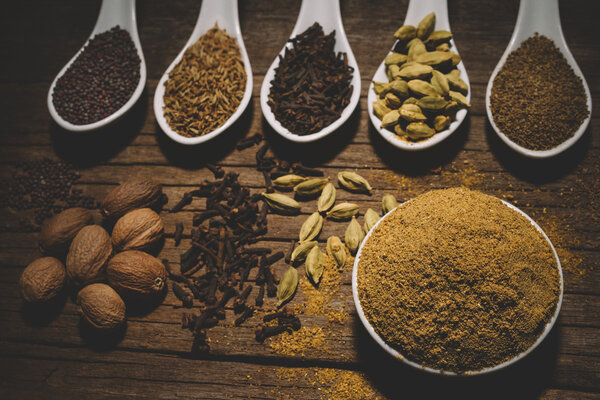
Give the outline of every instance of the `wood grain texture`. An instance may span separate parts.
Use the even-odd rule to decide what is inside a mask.
[[[0,15],[0,48],[7,56],[0,65],[0,179],[9,178],[15,170],[14,162],[47,158],[71,161],[82,174],[76,188],[99,199],[128,177],[152,177],[164,183],[168,210],[192,187],[213,176],[204,166],[211,161],[240,174],[240,180],[256,194],[264,189],[263,177],[254,169],[256,148],[235,151],[235,143],[241,138],[262,131],[277,157],[321,167],[333,181],[341,170],[358,169],[374,187],[371,198],[338,190],[338,199],[360,203],[362,215],[369,206],[379,212],[381,195],[392,192],[402,202],[431,189],[463,185],[495,195],[517,205],[539,222],[557,246],[565,268],[565,296],[558,324],[544,343],[525,360],[497,374],[457,380],[421,374],[384,355],[363,329],[352,306],[350,270],[343,271],[338,292],[330,304],[349,313],[344,324],[331,323],[322,315],[301,315],[303,326],[323,328],[327,335],[324,349],[307,349],[304,355],[282,355],[253,339],[258,316],[233,329],[233,310],[227,308],[225,320],[209,331],[211,354],[200,360],[190,359],[191,334],[179,328],[182,310],[172,292],[167,293],[162,304],[147,314],[131,315],[124,335],[101,341],[81,326],[76,305],[69,299],[43,315],[22,305],[17,282],[23,267],[39,256],[36,232],[21,232],[19,226],[24,214],[11,209],[0,210],[0,399],[87,398],[314,399],[328,397],[323,394],[340,382],[316,383],[312,375],[331,368],[339,377],[348,371],[365,376],[379,396],[387,398],[493,398],[600,399],[600,232],[598,207],[600,163],[600,119],[594,113],[587,133],[571,150],[553,160],[533,161],[518,156],[497,139],[485,115],[484,94],[489,76],[508,43],[518,11],[518,1],[448,1],[451,27],[472,84],[472,109],[460,129],[444,144],[420,153],[401,153],[384,142],[369,123],[366,99],[369,81],[392,42],[391,34],[403,22],[407,0],[341,0],[345,30],[361,70],[362,90],[359,108],[342,128],[319,144],[291,145],[276,135],[262,119],[258,95],[265,72],[292,30],[301,2],[293,0],[243,0],[239,6],[242,31],[254,74],[254,99],[240,120],[224,135],[198,148],[185,148],[170,141],[156,125],[151,103],[158,79],[188,38],[201,4],[191,0],[137,2],[139,32],[148,67],[148,83],[140,101],[125,118],[108,129],[89,135],[71,135],[52,123],[45,106],[50,81],[88,37],[100,6],[100,1],[16,2]],[[560,2],[563,29],[568,43],[587,80],[594,104],[600,103],[600,26],[593,21],[590,2],[578,0]],[[181,252],[188,248],[192,214],[205,209],[205,201],[198,198],[178,213],[162,212],[167,236],[159,257],[168,259],[177,269]],[[297,217],[268,216],[269,230],[259,245],[285,251],[307,215],[315,208],[315,200],[302,202],[302,213]],[[343,235],[346,224],[327,221],[318,240],[323,243],[330,234]],[[177,248],[172,240],[176,222],[183,222],[186,234]],[[300,291],[289,306],[305,303],[307,294]],[[280,276],[287,266],[278,261],[274,271]],[[273,308],[275,299],[267,299],[264,310]]]

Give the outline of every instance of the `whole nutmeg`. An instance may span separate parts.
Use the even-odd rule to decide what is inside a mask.
[[[114,256],[109,262],[107,268],[107,276],[109,284],[124,297],[142,297],[156,295],[163,291],[166,282],[167,272],[161,261],[154,257],[141,251],[135,250],[128,250]]]
[[[52,299],[61,292],[65,284],[66,278],[66,273],[65,268],[61,261],[53,257],[42,257],[29,264],[24,270],[20,278],[20,288],[22,296],[27,302],[34,303],[46,302]]]
[[[112,253],[112,246],[110,238],[107,232],[100,225],[92,225],[82,228],[73,240],[66,258],[66,266],[67,274],[71,281],[77,286],[81,286],[90,283],[99,281],[104,279],[106,262],[107,262]]]
[[[119,327],[124,323],[126,315],[126,308],[123,300],[115,290],[106,284],[102,283],[95,283],[86,286],[80,290],[77,296],[77,302],[79,305],[80,313],[84,319],[94,327],[102,329],[111,329]]]
[[[101,203],[101,210],[106,217],[114,221],[129,212],[139,208],[158,208],[163,203],[163,197],[162,186],[158,183],[150,179],[133,179],[125,182],[108,193]]]
[[[164,226],[159,214],[148,208],[142,208],[130,212],[126,214],[117,221],[113,229],[112,236],[112,242],[116,251],[129,250],[147,250],[151,248],[162,238],[164,231]]]
[[[40,249],[43,254],[61,258],[65,255],[69,248],[71,241],[84,226],[94,224],[92,211],[82,208],[76,208],[67,209],[45,221],[41,227],[39,239],[39,243]]]

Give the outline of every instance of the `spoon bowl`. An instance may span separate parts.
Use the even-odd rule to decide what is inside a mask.
[[[378,225],[390,215],[398,208],[407,204],[410,200],[402,204],[390,211],[380,219],[366,235],[356,255],[352,273],[352,288],[353,298],[358,315],[363,325],[369,334],[377,343],[382,349],[395,358],[408,365],[419,370],[433,374],[451,376],[472,376],[485,374],[497,371],[505,368],[517,362],[525,357],[533,351],[549,334],[557,320],[561,307],[563,298],[564,288],[563,274],[561,264],[556,251],[551,241],[539,225],[524,212],[510,203],[500,199],[504,205],[525,217],[542,236],[547,242],[552,250],[558,268],[560,285],[560,292],[557,301],[556,307],[551,319],[547,323],[543,331],[534,343],[526,350],[514,357],[500,364],[479,370],[468,371],[460,374],[452,371],[447,371],[431,368],[410,360],[406,358],[382,339],[370,323],[365,314],[361,304],[358,292],[358,266],[360,259],[362,248]]]
[[[465,109],[461,109],[456,113],[456,117],[451,123],[447,130],[438,132],[429,138],[418,142],[413,142],[402,139],[390,130],[381,128],[381,121],[375,114],[373,108],[373,103],[379,99],[373,88],[373,81],[382,82],[387,82],[387,78],[385,64],[383,60],[374,75],[368,91],[367,99],[369,116],[373,125],[382,137],[397,148],[409,151],[415,151],[427,149],[441,142],[449,137],[452,133],[456,131],[466,117],[468,111]],[[449,23],[447,1],[445,0],[411,0],[409,4],[404,24],[416,26],[428,13],[435,12],[436,18],[435,30],[446,30],[451,32]],[[470,103],[471,97],[471,89],[467,73],[462,61],[456,67],[460,72],[461,78],[466,83],[469,88],[466,98]],[[450,41],[452,52],[459,53],[453,38]],[[388,54],[392,54],[391,50]]]
[[[190,37],[181,51],[169,66],[158,82],[155,93],[153,106],[156,119],[163,132],[173,140],[183,145],[196,145],[211,140],[232,126],[237,119],[242,115],[251,100],[253,87],[253,76],[249,58],[243,40],[239,23],[237,0],[203,0],[198,19]],[[195,137],[186,137],[179,134],[170,127],[164,116],[164,100],[165,84],[172,70],[181,60],[186,50],[210,29],[214,27],[215,23],[229,35],[235,37],[237,42],[246,73],[246,84],[243,97],[237,109],[223,125],[204,135]]]
[[[47,98],[47,103],[50,114],[56,123],[64,129],[75,132],[83,132],[96,130],[104,127],[114,122],[124,115],[137,101],[141,95],[146,83],[146,65],[137,29],[135,5],[135,0],[103,0],[98,18],[95,26],[86,44],[96,35],[105,32],[118,25],[129,33],[137,51],[140,61],[140,78],[136,88],[127,102],[112,114],[98,121],[89,124],[77,125],[69,122],[62,118],[55,108],[52,99],[55,86],[59,78],[62,77],[84,49],[85,44],[62,69],[55,78],[50,87]]]
[[[287,42],[269,68],[265,76],[261,87],[260,102],[263,114],[268,123],[278,134],[291,141],[304,143],[318,140],[328,135],[340,127],[351,115],[358,104],[360,96],[361,84],[359,68],[345,33],[342,21],[339,0],[303,0],[296,24],[290,36],[291,39],[303,32],[316,22],[322,26],[325,34],[336,31],[336,40],[334,48],[335,53],[346,52],[349,67],[353,67],[352,87],[353,91],[349,102],[337,120],[317,132],[307,135],[298,135],[289,131],[276,118],[268,104],[268,98],[271,87],[271,82],[274,78],[276,69],[279,64],[279,57],[284,55],[286,48],[292,48],[291,42]]]
[[[486,109],[488,118],[492,127],[503,142],[517,152],[527,157],[540,159],[556,156],[574,145],[584,133],[590,121],[592,112],[591,99],[589,88],[581,71],[567,45],[561,27],[558,0],[521,0],[516,25],[509,43],[504,53],[495,68],[489,80],[486,90]],[[572,137],[553,148],[548,150],[532,150],[524,147],[512,141],[498,128],[494,121],[491,109],[491,94],[494,80],[501,69],[510,53],[517,49],[523,41],[533,36],[536,32],[551,39],[563,55],[577,76],[581,78],[586,95],[589,114]]]

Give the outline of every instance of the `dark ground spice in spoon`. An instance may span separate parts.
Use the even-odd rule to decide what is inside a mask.
[[[286,49],[283,57],[279,56],[280,61],[271,84],[268,103],[277,120],[292,133],[299,135],[306,135],[317,132],[328,126],[340,117],[345,107],[349,104],[353,89],[351,82],[353,74],[353,68],[348,65],[346,53],[335,53],[335,30],[325,36],[322,26],[315,22],[312,26],[302,33],[290,40],[293,47]]]
[[[401,206],[380,223],[363,245],[358,266],[358,289],[361,305],[370,323],[383,340],[410,360],[435,369],[458,372],[475,371],[497,365],[514,357],[526,350],[536,341],[555,312],[560,289],[559,271],[550,245],[525,217],[506,206],[498,199],[464,188],[430,191]]]
[[[546,150],[554,148],[574,135],[577,130],[589,114],[586,96],[582,81],[574,72],[558,48],[546,37],[537,34],[521,43],[521,46],[510,54],[493,82],[490,103],[493,119],[499,130],[515,143],[532,150]]]

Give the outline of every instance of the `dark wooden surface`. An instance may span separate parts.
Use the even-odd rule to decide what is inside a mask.
[[[235,151],[234,146],[239,137],[263,131],[278,156],[320,166],[332,177],[341,169],[358,168],[376,189],[370,199],[338,191],[341,198],[359,201],[363,212],[369,205],[377,209],[382,193],[391,191],[402,201],[431,189],[465,185],[510,200],[540,222],[560,249],[565,267],[565,296],[559,323],[541,347],[523,361],[499,374],[467,379],[446,379],[418,373],[385,356],[364,332],[353,310],[349,270],[344,275],[340,301],[351,316],[343,325],[331,325],[326,351],[312,350],[303,357],[283,357],[252,339],[257,319],[236,330],[223,324],[210,331],[212,352],[205,360],[189,359],[190,334],[178,327],[181,313],[171,292],[162,305],[146,316],[130,317],[124,338],[108,348],[100,348],[80,334],[76,306],[68,299],[59,316],[47,322],[29,318],[22,305],[16,284],[23,267],[38,256],[36,233],[0,231],[0,398],[282,398],[305,399],[319,398],[327,384],[314,385],[308,380],[281,379],[281,370],[330,368],[364,373],[382,397],[393,398],[600,398],[600,241],[599,228],[600,119],[593,114],[588,132],[573,149],[553,160],[533,161],[520,158],[495,138],[484,111],[484,93],[489,75],[508,43],[518,11],[518,1],[449,1],[450,22],[472,84],[472,110],[458,132],[440,147],[421,153],[403,153],[388,146],[369,125],[365,99],[367,84],[391,43],[391,35],[404,19],[407,1],[341,0],[346,32],[360,67],[363,85],[361,102],[353,117],[336,134],[316,145],[298,146],[280,140],[262,120],[257,97],[264,73],[291,31],[301,2],[281,0],[240,1],[241,26],[254,73],[254,99],[241,120],[227,133],[200,148],[184,148],[171,142],[156,125],[151,106],[156,81],[189,37],[200,6],[200,1],[139,1],[138,25],[148,68],[147,88],[136,107],[117,126],[92,135],[69,135],[52,123],[46,108],[46,94],[52,78],[87,38],[99,10],[99,1],[20,1],[0,14],[0,46],[3,56],[0,65],[0,177],[11,176],[14,161],[47,158],[67,160],[77,165],[83,175],[78,187],[100,199],[109,189],[130,176],[154,177],[164,184],[172,206],[186,189],[211,176],[204,165],[208,160],[241,173],[241,181],[259,189],[263,178],[254,170],[254,150]],[[591,1],[561,1],[563,28],[569,45],[588,82],[595,106],[600,98],[600,34]],[[296,236],[304,215],[295,218],[270,216],[266,245],[279,249]],[[203,202],[194,202],[179,214],[163,214],[168,235],[173,233],[175,222],[183,221],[188,233],[192,211],[204,208]],[[178,250],[169,237],[161,254],[176,264],[188,238]],[[2,225],[15,226],[20,214],[4,209],[0,211]],[[320,238],[343,233],[344,225],[328,224]],[[305,326],[324,326],[323,317],[302,316]],[[303,213],[308,214],[315,204],[305,203]]]

